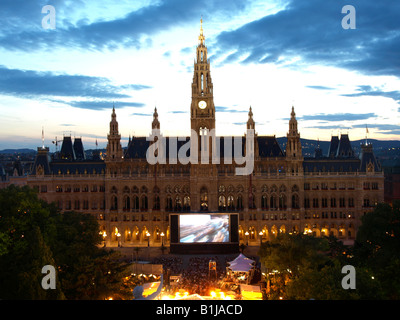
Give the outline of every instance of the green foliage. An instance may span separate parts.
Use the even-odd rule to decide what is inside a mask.
[[[400,277],[398,272],[400,265],[400,202],[395,202],[392,207],[388,204],[379,204],[374,211],[368,213],[362,217],[362,224],[358,230],[355,247],[355,254],[358,264],[368,269],[375,279],[380,285],[383,291],[383,296],[388,299],[400,299]]]
[[[72,212],[60,213],[54,204],[48,204],[38,198],[36,192],[28,187],[19,187],[11,186],[5,189],[0,190],[0,271],[0,299],[102,299],[106,297],[112,292],[118,292],[125,270],[118,254],[98,247],[101,241],[98,224],[95,218],[91,215]],[[53,265],[56,269],[56,289],[44,290],[41,286],[41,282],[44,276],[41,272],[44,265]]]
[[[262,262],[268,271],[268,283],[270,287],[269,299],[319,299],[323,300],[340,299],[400,299],[400,278],[399,274],[400,264],[400,203],[395,203],[392,207],[387,204],[378,205],[375,210],[362,217],[362,224],[358,231],[354,247],[345,246],[342,242],[334,237],[316,238],[310,235],[295,235],[281,234],[271,241],[263,243],[259,252]],[[342,267],[349,264],[356,268],[356,289],[343,290],[341,282],[345,275],[341,273]]]

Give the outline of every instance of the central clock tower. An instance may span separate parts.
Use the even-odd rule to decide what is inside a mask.
[[[210,130],[215,129],[215,110],[213,98],[213,86],[210,73],[210,62],[207,58],[207,48],[205,45],[205,38],[203,34],[202,23],[202,18],[201,23],[199,41],[196,51],[196,56],[194,64],[194,72],[192,84],[191,122],[191,128],[197,132],[198,136],[202,135],[202,129],[206,129]]]

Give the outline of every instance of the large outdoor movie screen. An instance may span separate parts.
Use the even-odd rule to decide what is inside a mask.
[[[209,242],[214,243],[229,242],[229,215],[225,215],[195,214],[189,214],[185,215],[180,215],[180,222],[179,226],[180,234],[180,243],[207,243]]]

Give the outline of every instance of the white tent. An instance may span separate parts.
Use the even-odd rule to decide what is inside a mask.
[[[249,272],[254,266],[254,260],[248,258],[242,254],[238,254],[240,255],[232,261],[228,262],[228,268],[232,270],[234,272]]]

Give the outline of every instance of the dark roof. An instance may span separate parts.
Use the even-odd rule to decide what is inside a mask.
[[[356,158],[348,159],[334,159],[326,157],[315,159],[317,158],[305,158],[303,164],[303,168],[305,172],[320,172],[318,171],[325,172],[356,172],[360,170],[360,160]]]
[[[61,161],[56,160],[50,163],[51,172],[54,174],[98,174],[105,173],[106,166],[104,161],[95,161],[91,160],[77,161]]]
[[[330,145],[328,151],[328,157],[335,157],[337,153],[339,143],[339,139],[338,136],[332,136],[331,139]]]
[[[259,148],[259,156],[264,157],[284,157],[285,155],[277,141],[275,136],[258,136],[257,140]],[[133,137],[129,143],[124,155],[124,159],[141,159],[146,158],[146,151],[150,145],[150,141],[146,141],[146,137]],[[235,137],[219,137],[219,155],[221,159],[225,156],[225,149],[231,142],[231,157],[234,159]],[[172,141],[176,141],[176,149],[178,150],[189,141],[190,137],[167,137],[166,142],[166,159],[169,159],[170,155],[170,149],[172,146]],[[243,141],[241,141],[241,148],[242,146],[241,155],[245,156],[245,145],[246,137],[237,137]],[[176,152],[171,151],[173,156]],[[175,138],[177,139],[170,139]]]
[[[37,150],[38,150],[33,167],[31,174],[33,174],[34,175],[38,173],[36,172],[39,167],[43,168],[43,172],[46,176],[47,175],[51,173],[49,162],[50,164],[49,148],[44,148],[38,147]]]
[[[258,136],[257,138],[259,150],[259,156],[264,157],[281,157],[285,156],[285,155],[277,141],[275,136]]]
[[[368,171],[368,168],[372,166],[374,171],[381,171],[381,167],[377,160],[376,160],[375,156],[373,152],[372,144],[362,144],[361,147],[362,150],[360,155],[361,163],[360,169],[363,173],[364,172]]]
[[[64,136],[60,153],[59,155],[60,159],[74,160],[76,159],[75,152],[73,147],[72,140],[70,136]]]
[[[337,148],[336,157],[354,157],[354,152],[351,146],[348,134],[342,134]]]
[[[83,146],[82,139],[80,138],[75,138],[74,141],[73,147],[76,159],[78,160],[82,160],[86,159],[86,158]]]

